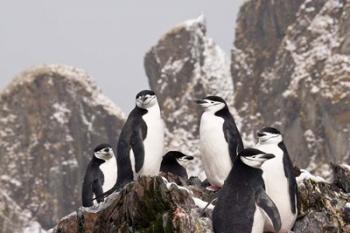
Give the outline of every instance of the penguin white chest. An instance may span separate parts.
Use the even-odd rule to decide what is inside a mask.
[[[200,146],[201,160],[208,180],[210,184],[221,187],[222,186],[232,167],[232,162],[229,155],[228,143],[226,142],[223,130],[224,119],[220,117],[214,115],[214,113],[204,112],[201,117],[200,130]]]
[[[113,156],[112,158],[106,161],[102,164],[99,167],[102,172],[104,176],[104,182],[102,187],[103,191],[104,192],[105,192],[111,189],[115,184],[117,180],[117,167],[116,158]]]
[[[251,233],[262,233],[264,229],[265,218],[263,212],[257,204],[253,219],[253,223]]]
[[[282,229],[280,230],[290,230],[295,222],[296,216],[292,213],[289,192],[289,183],[284,170],[283,157],[284,153],[277,145],[273,144],[264,144],[262,145],[258,144],[256,148],[266,153],[272,153],[276,157],[267,161],[262,165],[263,175],[264,183],[265,181],[266,192],[270,197],[276,205],[281,217]],[[268,229],[273,229],[270,222]]]
[[[148,112],[144,115],[143,114],[143,119],[147,126],[147,132],[146,137],[143,142],[144,144],[144,161],[143,166],[140,171],[138,175],[147,176],[154,176],[159,174],[160,167],[164,151],[164,125],[160,115],[160,111],[158,105],[156,105],[149,109],[148,108]]]

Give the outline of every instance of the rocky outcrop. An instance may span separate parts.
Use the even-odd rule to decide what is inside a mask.
[[[178,186],[174,183],[169,183],[166,179],[160,177],[142,177],[136,182],[130,184],[119,193],[107,198],[106,202],[97,208],[99,210],[85,209],[79,210],[78,213],[74,213],[63,219],[52,231],[52,233],[65,233],[94,232],[98,233],[117,232],[124,233],[131,232],[164,233],[177,232],[200,233],[211,232],[211,224],[209,218],[200,216],[200,210],[196,205],[194,199],[192,199],[193,192],[189,189]]]
[[[48,66],[44,65],[25,71],[0,93],[0,188],[21,210],[28,212],[31,219],[38,221],[45,230],[55,225],[58,219],[76,209],[81,205],[81,185],[87,164],[92,156],[91,152],[96,145],[103,142],[112,144],[115,148],[119,133],[125,118],[121,111],[104,96],[84,71],[71,67],[55,65]],[[6,214],[6,210],[0,209],[0,215]]]
[[[163,232],[192,233],[212,232],[211,220],[212,204],[204,215],[200,215],[202,209],[215,194],[209,192],[203,187],[198,179],[193,177],[187,182],[171,174],[163,174],[168,178],[159,177],[144,177],[134,183],[130,184],[119,193],[115,193],[99,206],[88,209],[81,209],[61,220],[59,224],[50,232],[55,233],[104,232],[146,232],[159,233]],[[333,165],[334,172],[338,173],[333,183],[326,183],[323,178],[314,176],[304,170],[298,178],[299,194],[299,216],[293,229],[294,233],[350,232],[350,195],[338,184],[350,181],[349,168],[343,165]]]
[[[151,48],[147,53],[144,60],[145,69],[148,77],[151,88],[156,92],[163,112],[165,122],[167,127],[166,136],[167,149],[172,150],[180,150],[184,153],[194,155],[198,155],[198,130],[201,109],[194,103],[195,99],[202,98],[208,95],[220,95],[228,101],[229,105],[233,105],[233,86],[229,69],[229,61],[222,50],[214,43],[214,41],[206,36],[206,25],[203,15],[198,18],[187,21],[177,26],[165,34],[156,45]],[[198,175],[198,170],[194,172],[192,166],[190,174]],[[196,159],[194,163],[199,163]]]
[[[242,129],[250,140],[260,127],[271,125],[279,128],[284,132],[286,144],[295,163],[301,167],[307,167],[311,170],[322,170],[323,163],[330,162],[350,162],[350,114],[350,65],[348,44],[350,2],[341,0],[250,0],[243,5],[237,23],[235,47],[232,51],[231,71],[235,89],[235,107],[242,118]]]

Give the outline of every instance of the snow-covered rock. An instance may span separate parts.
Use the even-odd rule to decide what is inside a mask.
[[[218,45],[210,38],[206,37],[206,26],[204,16],[201,16],[196,19],[190,20],[178,25],[162,36],[158,43],[147,52],[144,62],[146,72],[151,87],[157,94],[164,117],[167,128],[166,135],[166,145],[169,150],[180,150],[184,153],[197,156],[199,153],[199,142],[198,132],[201,110],[194,102],[197,98],[202,98],[208,95],[221,95],[232,107],[233,103],[233,85],[229,68],[229,59]],[[198,175],[200,171],[193,166],[190,173],[192,175]],[[198,164],[198,159],[193,162]]]
[[[10,85],[1,91],[0,96],[0,183],[1,191],[14,201],[19,208],[30,213],[30,219],[35,219],[45,230],[56,224],[58,219],[79,207],[81,203],[81,183],[87,164],[91,157],[93,148],[100,143],[110,143],[115,148],[125,117],[121,110],[105,97],[84,71],[72,67],[57,65],[43,65],[28,70],[19,75]],[[26,228],[29,232],[36,227],[33,225]]]
[[[242,130],[247,135],[253,135],[259,128],[272,125],[279,128],[284,134],[286,143],[292,158],[298,166],[315,171],[325,170],[322,164],[332,162],[338,163],[350,161],[350,71],[349,42],[350,2],[341,0],[252,0],[245,3],[241,9],[237,24],[235,47],[232,52],[232,60],[231,69],[235,90],[235,100],[234,105],[242,119]]]

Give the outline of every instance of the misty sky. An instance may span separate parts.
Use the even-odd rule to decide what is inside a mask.
[[[29,67],[39,64],[49,64],[54,63],[72,65],[86,70],[102,89],[104,93],[126,112],[134,107],[134,97],[139,90],[148,88],[148,82],[143,67],[143,58],[146,51],[166,32],[175,25],[185,20],[198,17],[202,12],[206,17],[209,35],[228,53],[233,43],[235,20],[239,7],[244,0],[221,1],[205,0],[179,0],[175,1],[153,0],[126,0],[122,1],[116,0],[97,1],[93,0],[33,0],[27,1],[17,0],[0,1],[0,89],[4,88],[13,78],[17,74]]]

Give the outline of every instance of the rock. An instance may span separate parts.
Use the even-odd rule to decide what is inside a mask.
[[[211,220],[212,208],[207,209],[204,216],[200,216],[202,209],[216,194],[208,191],[198,182],[196,177],[192,177],[182,187],[161,177],[157,177],[143,177],[137,181],[130,184],[119,193],[113,193],[101,206],[90,209],[82,209],[61,220],[51,233],[64,233],[87,232],[174,232],[182,233],[195,232],[212,232]],[[349,232],[350,226],[350,194],[343,191],[336,180],[332,183],[328,183],[322,178],[313,175],[303,170],[298,178],[299,196],[299,208],[298,218],[293,229],[294,233],[341,232]],[[163,175],[167,176],[169,180],[179,181],[177,177],[168,173]]]
[[[115,149],[119,134],[125,118],[121,111],[104,96],[84,71],[72,67],[56,65],[44,65],[25,71],[0,93],[0,188],[17,204],[20,209],[28,211],[35,220],[39,222],[44,229],[54,226],[59,218],[66,215],[81,205],[81,186],[86,167],[91,157],[93,148],[98,144],[104,142],[112,144]]]
[[[333,172],[333,177],[335,185],[343,189],[344,192],[349,193],[350,193],[350,166],[345,164],[341,165],[332,164]]]
[[[233,106],[233,86],[229,69],[229,60],[221,48],[214,43],[214,41],[206,36],[206,25],[203,15],[198,18],[182,23],[172,29],[163,36],[145,55],[144,64],[147,76],[151,87],[157,94],[167,128],[166,133],[166,145],[168,150],[179,150],[186,154],[195,155],[199,155],[198,140],[200,115],[202,111],[198,105],[194,102],[197,98],[202,98],[208,95],[220,95],[227,101],[229,105]],[[198,166],[190,166],[190,175],[198,176],[199,172]],[[198,158],[191,164],[198,164]]]
[[[169,183],[164,178],[160,177],[143,177],[127,186],[119,194],[114,194],[108,198],[107,202],[99,207],[99,211],[92,212],[88,209],[83,210],[77,214],[74,213],[60,221],[60,222],[51,232],[56,233],[100,232],[98,233],[111,232],[118,232],[122,233],[129,232],[146,232],[150,233],[175,232],[190,232],[194,233],[205,232],[211,232],[211,224],[209,219],[199,216],[199,210],[196,206],[192,198],[190,190],[180,187],[173,183]]]
[[[242,129],[248,140],[253,140],[254,134],[259,128],[270,125],[279,128],[284,134],[286,143],[292,158],[299,167],[307,168],[311,171],[320,171],[325,170],[324,163],[332,163],[350,162],[350,131],[350,75],[349,44],[346,36],[349,32],[349,24],[350,2],[341,0],[252,0],[246,2],[241,9],[237,24],[235,47],[232,52],[231,71],[235,89],[235,100],[234,105],[242,119]]]
[[[294,227],[294,232],[297,233],[334,232],[349,232],[345,229],[350,229],[349,213],[350,211],[350,193],[346,193],[337,186],[337,180],[333,184],[322,182],[316,182],[315,179],[305,179],[299,183],[299,199],[300,203],[299,212],[299,217]]]

